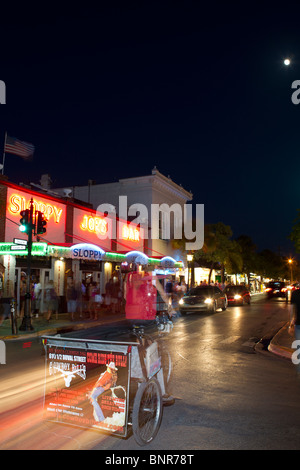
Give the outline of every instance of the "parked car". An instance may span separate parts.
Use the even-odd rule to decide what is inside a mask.
[[[189,312],[206,311],[213,313],[218,309],[226,310],[227,306],[227,297],[225,293],[221,291],[217,286],[199,286],[191,289],[179,302],[179,307],[180,313],[184,315]]]
[[[227,286],[224,291],[226,293],[229,305],[244,305],[244,303],[250,304],[251,298],[249,288],[248,290],[245,286],[239,285],[237,286]]]
[[[286,282],[277,281],[273,281],[268,283],[266,288],[265,291],[267,295],[268,298],[276,297],[280,297],[284,298],[286,297],[286,293],[287,287],[285,283]]]

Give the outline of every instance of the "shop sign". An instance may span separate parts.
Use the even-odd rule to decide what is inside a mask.
[[[64,204],[52,199],[41,196],[32,192],[20,191],[13,188],[8,188],[7,191],[6,216],[5,231],[5,237],[3,241],[7,242],[11,242],[14,238],[18,238],[20,235],[19,227],[20,223],[20,212],[29,208],[31,199],[33,200],[34,212],[39,211],[43,213],[47,221],[45,239],[51,243],[65,243],[65,230],[66,206]]]
[[[136,242],[139,242],[140,240],[140,232],[138,228],[125,224],[123,224],[122,229],[122,239],[125,240]]]
[[[35,211],[41,211],[44,215],[48,222],[50,218],[54,220],[57,225],[60,222],[63,211],[63,209],[54,204],[46,203],[44,201],[33,199],[33,205]],[[21,211],[29,208],[31,199],[29,196],[26,198],[18,193],[13,193],[9,198],[8,211],[13,215],[17,214],[19,215]]]
[[[83,244],[79,244],[73,245],[70,249],[72,254],[72,258],[77,259],[81,259],[96,260],[98,261],[102,259],[102,258],[105,253],[101,248],[95,245],[82,243]]]
[[[107,221],[103,218],[84,215],[82,221],[80,225],[81,230],[85,231],[86,230],[92,233],[94,233],[99,234],[103,236],[107,234],[108,230],[108,225]]]
[[[99,250],[98,243],[106,251],[110,251],[112,247],[112,239],[114,239],[110,222],[104,215],[100,214],[99,215],[93,212],[89,213],[85,210],[80,209],[75,206],[73,213],[73,236],[75,240],[82,240],[82,243],[90,244],[95,245]]]

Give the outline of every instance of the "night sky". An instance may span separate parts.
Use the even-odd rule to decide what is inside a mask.
[[[50,173],[54,187],[86,184],[90,178],[100,183],[149,174],[154,167],[194,194],[193,204],[205,204],[205,223],[221,221],[232,228],[234,237],[244,234],[250,235],[260,251],[266,248],[288,255],[293,254],[292,244],[287,239],[300,206],[300,106],[292,104],[292,82],[300,79],[300,7],[286,2],[279,8],[277,3],[215,2],[209,7],[203,2],[118,2],[108,1],[96,7],[87,3],[56,7],[54,3],[42,3],[39,9],[24,5],[1,8],[1,31],[0,79],[6,82],[7,104],[0,107],[0,149],[3,145],[5,130],[9,135],[34,144],[36,148],[33,162],[25,162],[18,156],[6,154],[5,173],[11,182],[38,183],[43,173]],[[291,60],[291,67],[285,67],[282,61],[288,56]]]

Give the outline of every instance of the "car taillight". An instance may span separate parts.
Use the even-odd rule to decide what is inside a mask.
[[[272,288],[266,288],[265,291],[266,292],[272,291]]]

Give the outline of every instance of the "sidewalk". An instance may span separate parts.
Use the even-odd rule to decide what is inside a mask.
[[[46,335],[53,335],[70,331],[86,329],[95,326],[118,322],[125,319],[125,314],[118,313],[114,314],[111,311],[107,310],[100,313],[97,320],[91,320],[83,316],[81,319],[77,313],[74,321],[72,321],[69,313],[59,313],[57,320],[54,314],[49,323],[43,315],[39,315],[37,319],[34,315],[31,319],[31,323],[34,330],[32,331],[20,331],[19,328],[22,323],[22,319],[19,318],[17,322],[18,330],[16,335],[13,336],[10,319],[6,319],[0,327],[0,340],[19,340],[32,338],[32,339]]]

